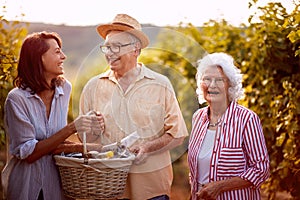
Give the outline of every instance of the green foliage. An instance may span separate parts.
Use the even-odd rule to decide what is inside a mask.
[[[7,21],[4,16],[0,16],[1,23],[0,24],[0,89],[0,120],[0,150],[5,146],[5,141],[4,124],[3,120],[4,116],[4,104],[6,97],[8,93],[13,87],[13,79],[15,78],[17,71],[17,62],[20,48],[22,43],[22,39],[24,38],[27,33],[26,28],[20,25],[20,23],[16,21],[12,22]]]
[[[300,44],[299,46],[300,40],[300,14],[299,10],[300,8],[300,4],[297,4],[293,12],[285,19],[285,24],[284,22],[283,27],[289,29],[290,31],[290,32],[287,37],[289,38],[289,39],[293,44],[293,50],[296,51],[295,54],[295,56],[299,56],[300,54]]]
[[[259,114],[262,122],[269,152],[271,176],[265,185],[266,190],[269,192],[269,199],[275,199],[276,192],[281,190],[289,192],[296,200],[300,198],[299,182],[300,178],[299,170],[300,150],[299,146],[300,140],[299,134],[300,114],[300,97],[299,88],[300,88],[299,37],[291,36],[295,33],[299,32],[299,20],[299,11],[296,12],[298,5],[292,14],[288,14],[280,3],[269,3],[268,5],[258,9],[263,13],[259,18],[259,22],[252,22],[246,33],[249,39],[246,45],[248,50],[247,57],[244,57],[242,68],[243,71],[247,71],[247,75],[245,82],[247,86],[246,91],[246,95],[245,104]]]

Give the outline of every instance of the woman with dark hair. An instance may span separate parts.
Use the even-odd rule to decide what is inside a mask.
[[[76,143],[66,140],[68,137],[77,132],[102,132],[104,128],[104,123],[101,115],[92,115],[94,116],[83,115],[78,117],[72,122],[67,125],[67,119],[68,109],[71,91],[71,84],[63,76],[64,72],[63,63],[66,58],[65,54],[61,50],[62,44],[61,40],[57,33],[41,32],[28,35],[24,41],[21,50],[18,65],[18,74],[14,81],[15,88],[10,91],[5,102],[5,125],[8,142],[8,162],[2,173],[2,183],[4,187],[4,192],[5,198],[15,200],[28,200],[45,199],[54,200],[64,199],[60,183],[59,174],[52,155],[60,153],[83,152],[83,147],[81,143]],[[89,145],[90,150],[97,150],[100,146]]]

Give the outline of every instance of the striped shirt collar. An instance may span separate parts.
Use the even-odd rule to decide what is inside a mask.
[[[231,117],[232,117],[232,113],[235,108],[236,108],[237,104],[235,101],[231,101],[225,112],[221,117],[220,120],[221,120],[221,124],[226,124],[226,121],[228,121],[230,116]],[[204,122],[205,121],[209,121],[209,112],[210,106],[205,107],[207,108],[203,108],[207,110],[206,111],[205,113],[206,113],[203,117]]]

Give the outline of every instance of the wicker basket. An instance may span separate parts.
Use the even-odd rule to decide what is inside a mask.
[[[61,178],[63,190],[65,195],[73,198],[82,199],[101,199],[105,200],[114,198],[118,197],[123,194],[125,187],[128,174],[130,168],[134,159],[134,155],[127,158],[96,159],[88,159],[88,164],[84,164],[84,158],[77,158],[61,156],[56,155],[54,157],[56,161],[56,165],[58,166]]]

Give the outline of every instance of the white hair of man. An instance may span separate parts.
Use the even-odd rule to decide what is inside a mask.
[[[240,70],[235,66],[233,57],[225,53],[219,52],[216,53],[208,54],[201,59],[200,58],[197,62],[197,75],[196,73],[197,88],[196,92],[198,96],[198,100],[200,104],[204,103],[205,101],[203,95],[203,91],[202,91],[200,86],[202,77],[208,67],[216,66],[220,67],[229,81],[228,96],[229,94],[229,101],[237,101],[237,100],[242,98],[244,94],[244,90],[242,86],[242,81],[243,75]]]

